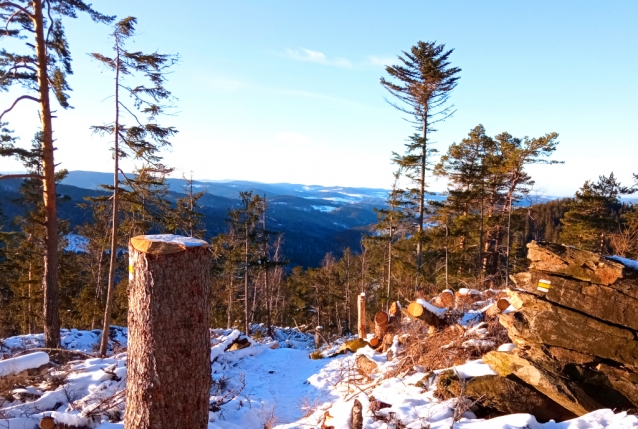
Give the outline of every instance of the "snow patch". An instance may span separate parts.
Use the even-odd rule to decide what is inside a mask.
[[[29,369],[37,368],[48,363],[49,361],[49,355],[45,352],[37,352],[26,355],[0,361],[0,378],[12,374],[16,374]]]

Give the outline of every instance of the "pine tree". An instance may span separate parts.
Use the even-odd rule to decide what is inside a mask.
[[[483,126],[479,125],[470,131],[467,137],[460,142],[450,145],[446,154],[442,156],[434,171],[437,176],[446,177],[448,181],[447,199],[439,204],[434,204],[438,209],[435,218],[449,226],[453,229],[452,235],[458,238],[457,248],[459,255],[457,262],[475,274],[479,273],[483,257],[484,221],[486,203],[490,189],[488,185],[490,170],[497,159],[496,154],[496,143],[491,137],[487,136]],[[469,249],[476,249],[476,258],[469,258],[465,256]]]
[[[560,238],[564,243],[602,254],[607,253],[609,249],[608,235],[617,231],[620,226],[619,210],[620,206],[620,195],[632,194],[635,190],[621,185],[612,172],[609,176],[600,176],[597,182],[586,181],[582,187],[576,193],[574,199],[561,221],[563,225]]]
[[[264,200],[260,196],[248,191],[239,193],[241,201],[239,208],[229,210],[228,215],[229,216],[228,223],[234,234],[241,244],[242,252],[242,258],[240,270],[243,277],[244,289],[243,293],[244,309],[244,328],[247,335],[250,333],[249,286],[251,283],[251,272],[253,267],[259,263],[261,254],[258,241],[260,235],[259,226],[264,208]]]
[[[45,344],[49,347],[58,347],[60,343],[60,320],[58,304],[58,240],[56,202],[55,172],[52,117],[50,95],[51,91],[62,108],[69,108],[68,95],[70,88],[67,82],[67,76],[72,73],[71,64],[71,55],[62,22],[64,18],[76,18],[78,12],[86,12],[95,22],[106,23],[113,21],[113,17],[102,15],[81,0],[16,0],[0,2],[0,16],[5,22],[5,29],[0,37],[31,40],[23,44],[27,49],[21,52],[9,52],[4,49],[0,50],[0,89],[5,90],[14,85],[20,86],[35,95],[24,94],[16,98],[12,104],[0,114],[0,125],[5,116],[22,100],[30,100],[39,104],[41,143],[42,172],[37,175],[30,173],[21,177],[35,178],[42,181],[42,186],[46,233],[45,241],[46,245],[43,257],[44,323]]]
[[[429,166],[429,157],[433,152],[429,143],[429,136],[434,130],[433,125],[448,118],[453,112],[453,106],[448,106],[449,96],[458,83],[460,68],[450,66],[448,59],[454,50],[445,50],[445,44],[438,45],[434,42],[419,42],[409,52],[403,51],[403,56],[397,56],[402,64],[386,67],[386,71],[394,82],[381,78],[381,83],[400,103],[392,105],[402,112],[412,116],[416,127],[420,133],[412,136],[406,146],[406,155],[394,154],[394,162],[407,172],[417,187],[418,214],[416,262],[418,271],[422,271],[422,235],[424,224],[426,186],[426,171]]]
[[[114,139],[113,153],[114,163],[114,178],[112,204],[112,223],[111,246],[103,336],[101,341],[100,354],[105,355],[108,342],[107,334],[110,323],[110,315],[114,295],[113,291],[118,240],[120,174],[124,175],[119,166],[120,158],[132,157],[136,160],[142,160],[151,168],[160,165],[161,157],[157,154],[161,149],[171,145],[168,139],[178,132],[172,127],[161,127],[156,120],[167,108],[162,103],[171,100],[171,94],[164,86],[168,68],[177,62],[177,57],[158,53],[147,54],[125,50],[126,43],[135,33],[136,18],[129,16],[116,23],[112,35],[114,41],[112,58],[96,52],[91,55],[114,73],[114,122],[106,125],[92,127],[95,132],[101,135],[111,135]],[[120,95],[120,91],[127,93],[133,101],[132,106],[127,106]],[[140,114],[146,116],[146,123],[142,123],[138,118]],[[125,125],[125,114],[134,125]],[[141,83],[137,78],[142,75]]]
[[[505,284],[507,287],[509,280],[511,236],[512,210],[516,194],[528,194],[534,182],[529,174],[525,170],[525,166],[533,164],[558,164],[563,162],[548,159],[556,149],[558,134],[554,132],[538,138],[515,138],[508,133],[501,133],[495,137],[503,160],[495,172],[502,174],[506,190],[507,212],[507,226],[505,260],[506,267],[505,274]]]
[[[392,296],[392,278],[393,256],[393,246],[397,239],[407,234],[410,227],[409,223],[413,219],[410,215],[410,212],[413,208],[406,191],[399,187],[399,183],[401,175],[401,169],[393,173],[394,179],[391,191],[388,195],[387,202],[388,208],[380,209],[375,208],[374,210],[377,215],[378,219],[377,223],[374,228],[378,235],[377,237],[385,242],[387,246],[387,261],[385,277],[386,281],[386,307],[388,307]]]
[[[205,191],[194,192],[194,179],[193,181],[192,171],[190,177],[182,176],[186,183],[183,187],[186,195],[185,197],[178,198],[176,202],[174,226],[171,228],[175,234],[184,234],[191,237],[203,238],[206,231],[202,221],[203,215],[197,211],[199,200],[205,195]]]

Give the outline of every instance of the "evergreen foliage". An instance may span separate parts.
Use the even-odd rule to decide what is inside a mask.
[[[610,251],[610,234],[622,230],[622,214],[623,208],[620,202],[620,196],[633,193],[634,189],[621,185],[612,172],[609,176],[600,176],[597,182],[586,181],[582,187],[576,193],[574,199],[561,221],[563,225],[560,239],[577,247],[607,255]],[[633,216],[624,215],[631,225]]]
[[[426,189],[426,172],[430,165],[430,156],[436,151],[430,146],[429,136],[434,130],[433,125],[448,118],[453,112],[453,106],[448,105],[450,94],[457,84],[460,68],[450,66],[449,58],[454,50],[445,50],[445,45],[419,41],[409,52],[403,51],[403,55],[398,56],[400,64],[386,67],[386,71],[392,80],[381,78],[381,83],[399,102],[391,104],[400,111],[412,117],[415,127],[419,132],[409,137],[404,156],[393,152],[393,161],[405,172],[415,186],[411,191],[417,203],[416,263],[418,272],[422,271],[422,237],[425,219]]]
[[[40,174],[30,173],[23,175],[5,175],[0,178],[23,177],[41,180],[45,227],[42,281],[45,343],[49,347],[58,347],[60,343],[60,321],[58,293],[58,231],[56,201],[56,177],[54,157],[52,115],[50,96],[52,92],[61,107],[66,109],[71,107],[68,101],[70,88],[67,82],[67,76],[72,74],[71,55],[63,24],[63,18],[77,18],[78,12],[87,13],[93,21],[100,23],[110,23],[114,18],[99,13],[81,0],[17,0],[0,2],[0,17],[4,22],[4,31],[0,32],[0,38],[27,40],[22,51],[12,52],[0,48],[0,90],[5,91],[14,86],[22,87],[26,93],[17,97],[11,105],[0,114],[0,127],[5,116],[22,100],[34,101],[39,104],[40,126],[40,156],[42,167]],[[15,148],[11,139],[3,137],[1,141],[0,155],[21,157],[24,152]]]

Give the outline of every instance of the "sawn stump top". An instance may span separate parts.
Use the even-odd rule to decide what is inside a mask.
[[[131,245],[137,250],[145,253],[154,254],[169,254],[178,253],[193,247],[207,247],[208,243],[205,241],[191,237],[169,234],[158,234],[154,235],[142,235],[131,238]]]

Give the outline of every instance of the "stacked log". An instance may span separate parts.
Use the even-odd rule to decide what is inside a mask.
[[[433,328],[441,327],[444,323],[445,309],[440,309],[429,304],[421,299],[418,300],[409,304],[406,311],[407,315],[414,320],[418,320]],[[441,310],[443,311],[436,311]]]
[[[531,271],[511,276],[517,289],[508,291],[508,301],[516,310],[499,316],[500,323],[506,328],[511,339],[518,346],[513,352],[491,352],[483,358],[500,376],[514,379],[534,388],[567,410],[577,415],[582,415],[600,408],[627,410],[638,407],[638,314],[638,272],[621,259],[600,256],[590,252],[562,245],[532,242],[528,246]]]

